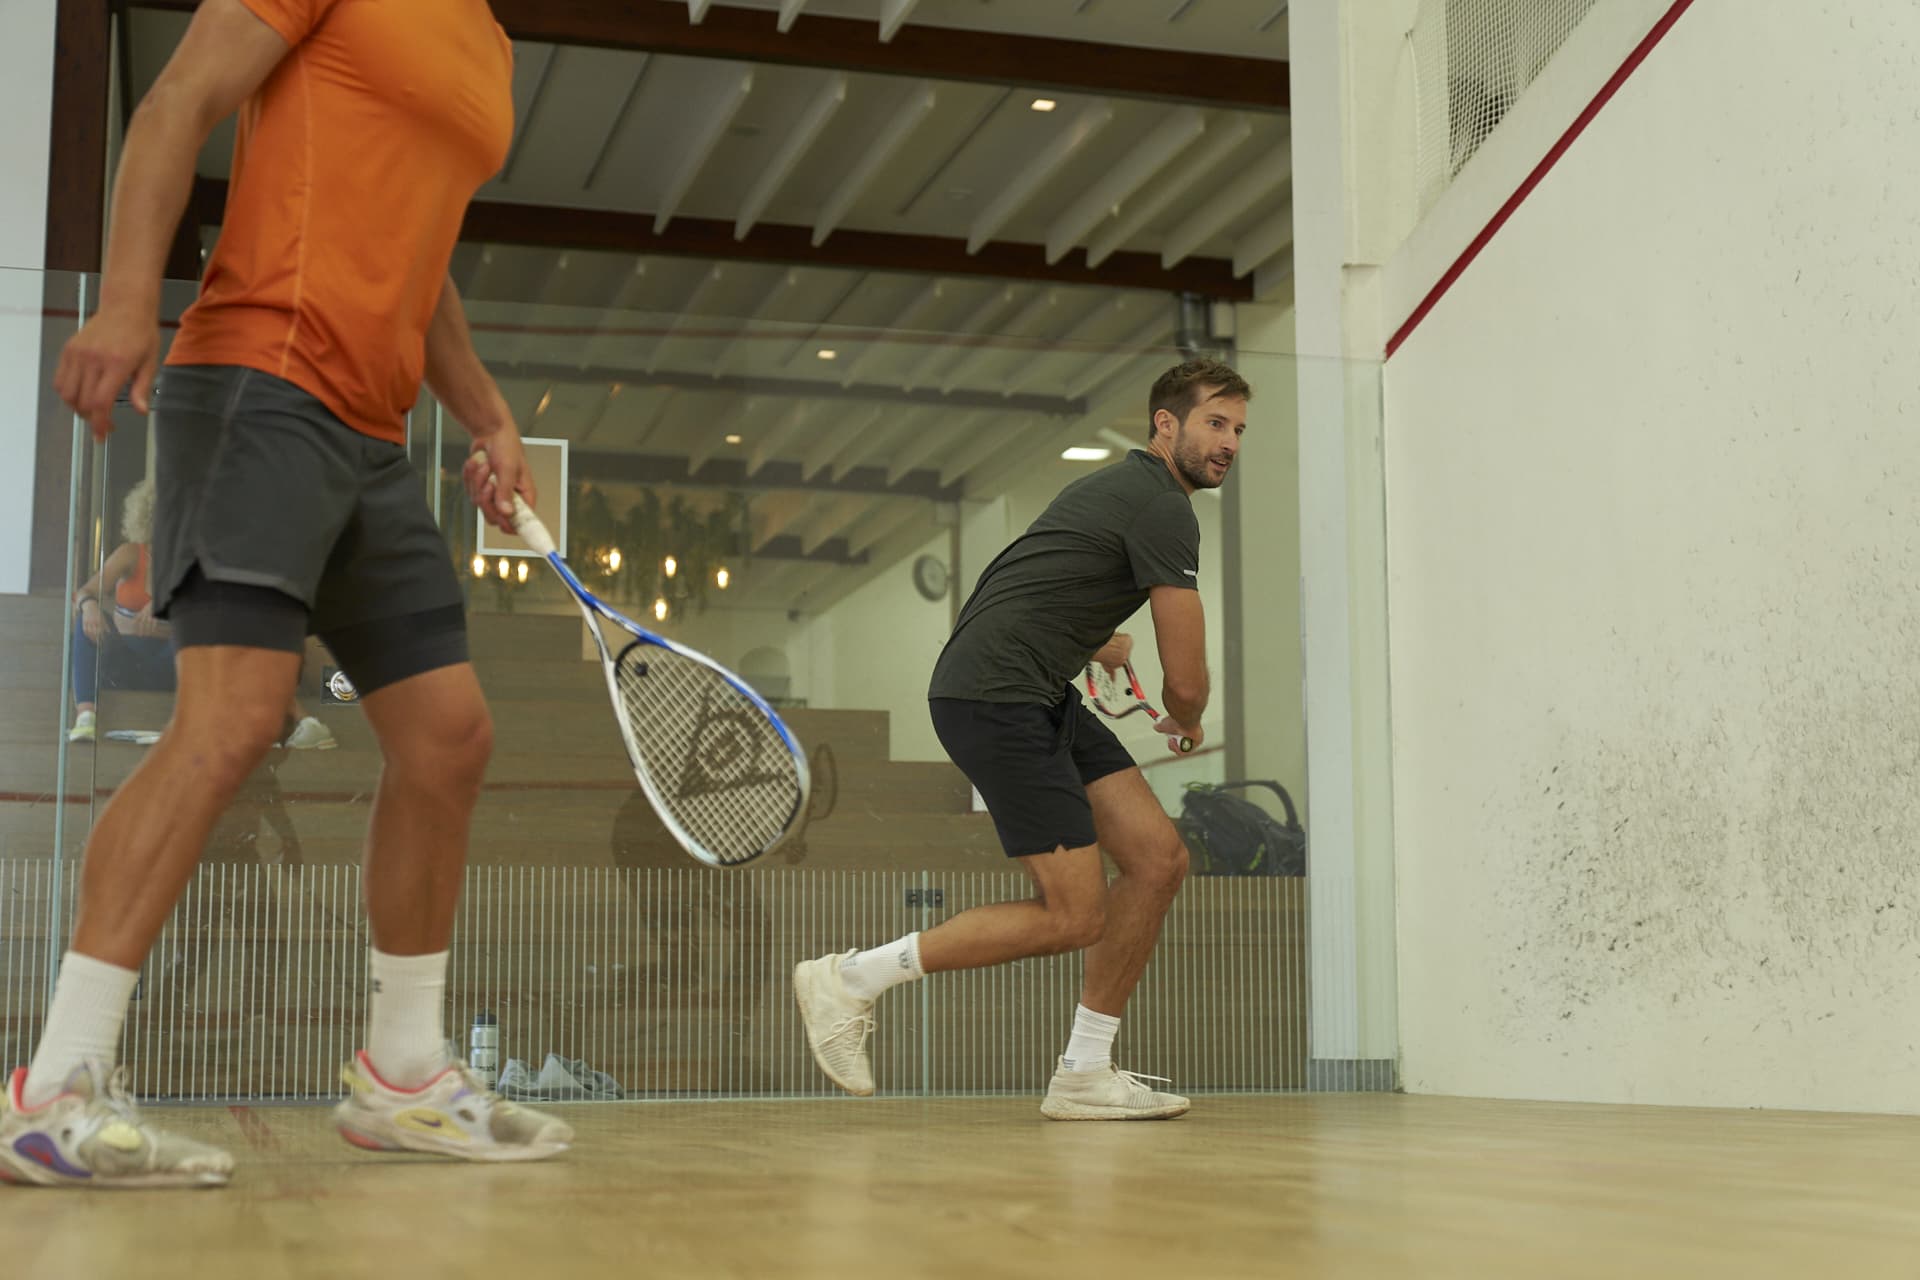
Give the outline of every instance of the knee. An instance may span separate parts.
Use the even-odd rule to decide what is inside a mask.
[[[1103,893],[1083,900],[1067,904],[1055,911],[1055,941],[1059,952],[1081,950],[1092,946],[1100,941],[1104,934],[1106,919],[1106,901]]]
[[[1191,864],[1190,852],[1182,840],[1176,834],[1161,854],[1153,860],[1151,873],[1160,887],[1169,898],[1176,894],[1189,873]]]
[[[484,701],[477,698],[443,710],[429,721],[416,725],[389,759],[405,773],[438,790],[450,793],[477,794],[495,745],[493,721]]]
[[[236,790],[254,770],[279,737],[283,724],[283,707],[257,700],[225,708],[217,714],[192,715],[183,707],[176,709],[174,720],[163,733],[163,738],[174,738],[191,753],[200,773],[221,790]]]

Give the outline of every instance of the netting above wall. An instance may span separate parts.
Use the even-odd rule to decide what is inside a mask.
[[[1422,0],[1409,39],[1415,68],[1419,213],[1425,214],[1599,0]]]

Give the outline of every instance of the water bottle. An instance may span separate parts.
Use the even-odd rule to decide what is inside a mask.
[[[499,1067],[499,1028],[496,1015],[483,1011],[475,1016],[470,1033],[470,1068],[489,1090],[497,1085]]]

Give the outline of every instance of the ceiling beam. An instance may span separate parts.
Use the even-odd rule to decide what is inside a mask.
[[[1013,286],[1008,285],[994,291],[985,297],[949,331],[957,335],[974,335],[1000,332],[1000,327],[991,322],[1006,307],[1012,305],[1017,295]],[[932,370],[943,365],[950,366],[964,358],[964,353],[956,353],[956,344],[949,342],[929,343],[926,352],[903,377],[902,385],[908,388],[931,386],[933,382]]]
[[[880,38],[882,42],[892,42],[920,0],[882,0],[882,9],[880,23]]]
[[[864,496],[852,496],[820,507],[800,534],[802,551],[810,553],[842,535],[846,529],[867,512],[874,504],[874,500]]]
[[[654,219],[653,229],[657,235],[666,230],[734,119],[751,94],[754,83],[754,73],[750,67],[736,68],[732,80],[719,86],[715,101],[710,106],[705,117],[691,128],[689,149],[669,185]],[[686,113],[695,109],[691,103],[681,103],[681,110]]]
[[[977,253],[1050,182],[1057,178],[1064,166],[1090,142],[1101,134],[1113,118],[1113,107],[1103,99],[1088,105],[1016,174],[1011,177],[999,193],[979,214],[970,228],[967,247],[969,253]],[[1049,255],[1048,262],[1057,261],[1060,255]]]
[[[894,456],[885,469],[890,481],[902,481],[908,476],[945,452],[962,445],[991,424],[992,416],[982,412],[956,422],[925,421],[916,433],[896,444]]]
[[[834,566],[861,567],[869,563],[869,552],[851,552],[845,538],[833,538],[810,550],[805,548],[797,535],[785,535],[753,550],[750,560],[771,559],[812,562]]]
[[[831,237],[840,223],[898,150],[931,112],[938,99],[934,86],[921,85],[910,90],[904,103],[890,113],[890,118],[853,167],[841,180],[817,217],[811,233],[810,244],[816,249]]]
[[[944,280],[936,278],[887,319],[882,328],[890,332],[917,332],[926,315],[936,306],[945,294],[947,286]],[[868,343],[847,363],[842,377],[843,385],[853,385],[861,371],[888,347],[884,335]]]
[[[1234,244],[1234,268],[1236,276],[1243,277],[1267,263],[1290,245],[1293,238],[1292,208],[1290,202],[1241,235]]]
[[[845,102],[849,80],[842,74],[831,77],[796,123],[749,193],[735,222],[736,240],[748,234],[824,129]]]
[[[1205,114],[1194,108],[1187,108],[1168,117],[1051,223],[1046,248],[1048,262],[1057,262],[1146,183],[1205,132]]]
[[[876,504],[845,533],[849,544],[855,552],[864,552],[891,536],[916,516],[926,514],[926,510],[919,502],[897,501],[883,504]]]
[[[882,37],[892,24],[891,38],[877,39],[873,21],[811,14],[785,31],[781,12],[724,7],[708,10],[697,26],[689,22],[688,6],[673,0],[490,0],[496,18],[513,39],[622,48],[843,70],[1198,103],[1274,112],[1290,109],[1288,63],[1279,60],[1186,52],[1174,47],[1145,48],[984,31],[901,25],[911,5],[889,0],[882,5]],[[190,8],[196,0],[159,0],[157,7]]]
[[[818,406],[808,403],[800,403],[790,407],[782,417],[763,433],[756,433],[758,437],[752,445],[747,460],[746,477],[755,477],[763,467],[774,459],[779,452],[818,410]]]
[[[737,239],[733,221],[677,217],[665,231],[655,230],[652,214],[476,200],[468,208],[460,239],[468,242],[724,260],[1086,285],[1196,294],[1225,301],[1251,301],[1251,284],[1235,277],[1228,259],[1189,258],[1168,270],[1152,252],[1107,252],[1091,267],[1075,255],[1049,265],[1044,244],[995,242],[969,254],[965,239],[842,229],[816,248],[811,227],[763,222]],[[201,176],[194,185],[194,210],[204,227],[222,221],[227,181]]]
[[[727,376],[717,378],[704,370],[663,369],[653,373],[627,366],[591,366],[584,368],[571,364],[531,361],[511,363],[490,361],[497,377],[564,383],[598,382],[674,388],[690,391],[720,391],[795,400],[857,400],[871,403],[1037,413],[1055,417],[1078,416],[1086,410],[1081,398],[1027,394],[1007,395],[995,390],[906,390],[896,386],[875,384],[843,386],[836,381]]]
[[[569,471],[577,477],[598,482],[741,491],[795,490],[824,493],[859,494],[956,502],[963,495],[959,486],[941,486],[937,470],[917,468],[889,480],[887,468],[876,466],[859,467],[835,479],[824,473],[804,479],[800,462],[776,460],[766,464],[749,477],[746,460],[735,456],[713,458],[690,477],[685,456],[605,450],[571,449]],[[467,456],[466,445],[450,444],[443,447],[443,465],[458,471]]]
[[[1284,152],[1271,164],[1262,164],[1241,175],[1226,187],[1213,193],[1207,202],[1166,234],[1161,257],[1162,265],[1170,269],[1197,251],[1201,245],[1219,235],[1286,185],[1289,175],[1289,166]]]
[[[1090,243],[1085,256],[1090,265],[1098,267],[1121,254],[1121,246],[1145,228],[1177,200],[1199,188],[1206,175],[1252,137],[1251,123],[1243,116],[1234,116],[1210,129],[1197,148],[1188,150],[1174,168],[1130,202],[1124,203],[1116,215]]]

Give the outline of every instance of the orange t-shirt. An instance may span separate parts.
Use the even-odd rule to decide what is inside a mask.
[[[129,617],[136,614],[147,606],[151,599],[149,588],[150,560],[150,551],[148,543],[139,543],[137,547],[137,565],[134,575],[120,580],[114,587],[116,609]]]
[[[513,128],[511,44],[483,0],[242,0],[288,42],[291,51],[240,110],[225,218],[196,301],[184,315],[166,363],[240,365],[282,377],[314,395],[346,424],[370,436],[400,443],[424,376],[426,330],[438,301],[461,222],[474,191],[504,164]]]

